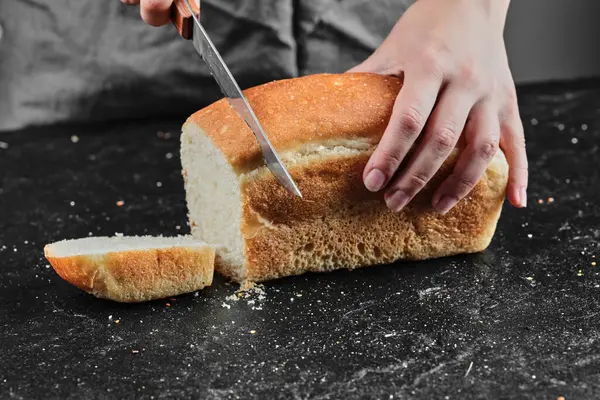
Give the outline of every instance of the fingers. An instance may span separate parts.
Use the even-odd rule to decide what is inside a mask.
[[[389,186],[384,197],[388,208],[394,211],[399,211],[418,193],[433,176],[453,150],[462,132],[469,114],[474,102],[473,97],[459,88],[448,87],[444,92],[435,109],[428,124],[424,139],[417,149],[406,170],[399,175]]]
[[[136,5],[141,4],[140,13],[143,20],[148,24],[154,26],[161,26],[170,23],[170,8],[173,0],[121,0],[122,3],[130,5]]]
[[[507,195],[511,204],[516,207],[523,208],[527,206],[528,165],[524,133],[523,127],[516,104],[513,109],[501,123],[501,131],[500,146],[503,150],[506,156],[509,166],[509,180],[507,190]]]
[[[141,0],[140,14],[143,20],[148,24],[154,26],[161,26],[170,23],[170,8],[173,0]]]
[[[481,178],[498,148],[500,130],[497,111],[490,103],[481,103],[471,110],[470,118],[464,133],[467,146],[461,153],[452,173],[441,185],[437,190],[432,199],[432,205],[440,214],[445,214],[473,189]]]
[[[424,74],[405,75],[403,85],[395,102],[391,118],[380,142],[370,158],[363,173],[363,177],[366,188],[373,192],[379,191],[388,184],[406,155],[421,132],[435,104],[437,96],[442,84],[442,79],[434,76],[428,76]]]

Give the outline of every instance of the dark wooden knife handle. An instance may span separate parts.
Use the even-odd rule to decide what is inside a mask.
[[[174,0],[171,9],[171,20],[179,33],[184,39],[192,39],[193,35],[194,21],[188,7],[185,2],[185,0]],[[200,0],[188,0],[195,14],[199,17],[200,12],[199,7]]]

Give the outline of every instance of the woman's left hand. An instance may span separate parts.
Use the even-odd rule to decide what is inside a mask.
[[[503,149],[509,164],[508,200],[516,207],[525,207],[527,202],[528,168],[523,127],[520,119],[514,83],[509,68],[503,38],[503,29],[509,0],[418,0],[401,18],[381,46],[365,61],[348,72],[370,72],[403,77],[403,86],[395,102],[392,115],[385,133],[365,168],[363,177],[366,187],[373,192],[385,189],[385,200],[390,210],[399,211],[427,184],[453,150],[462,134],[466,146],[458,160],[453,172],[435,191],[431,204],[438,212],[445,214],[476,185],[499,147]],[[419,136],[423,137],[408,162],[399,170],[409,151]]]

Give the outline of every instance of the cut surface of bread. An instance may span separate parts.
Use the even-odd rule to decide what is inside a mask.
[[[461,150],[457,148],[426,187],[399,214],[388,211],[381,193],[369,193],[362,181],[363,169],[387,126],[395,99],[402,85],[400,79],[372,74],[322,74],[274,82],[249,89],[245,93],[270,140],[301,190],[304,199],[296,198],[281,187],[262,163],[260,149],[250,129],[224,99],[193,114],[182,127],[181,156],[192,236],[217,246],[216,271],[236,281],[262,281],[312,271],[320,272],[343,268],[356,268],[402,260],[419,260],[484,250],[492,239],[502,208],[508,176],[508,165],[502,152],[498,151],[477,186],[446,215],[437,214],[430,205],[433,190],[451,174]]]
[[[45,256],[61,278],[79,288],[97,297],[120,302],[139,302],[168,297],[199,290],[211,284],[214,270],[215,249],[201,241],[190,236],[169,237],[135,236],[116,236],[114,237],[91,237],[73,240],[65,240],[46,245],[44,249]]]

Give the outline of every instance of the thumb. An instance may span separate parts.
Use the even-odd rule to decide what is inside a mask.
[[[346,71],[348,73],[357,73],[368,72],[372,72],[374,71],[370,70],[366,62],[364,62],[357,65]]]
[[[382,69],[378,67],[378,63],[374,59],[373,54],[361,63],[357,65],[346,71],[348,73],[366,73],[364,72],[371,73],[380,73]]]

